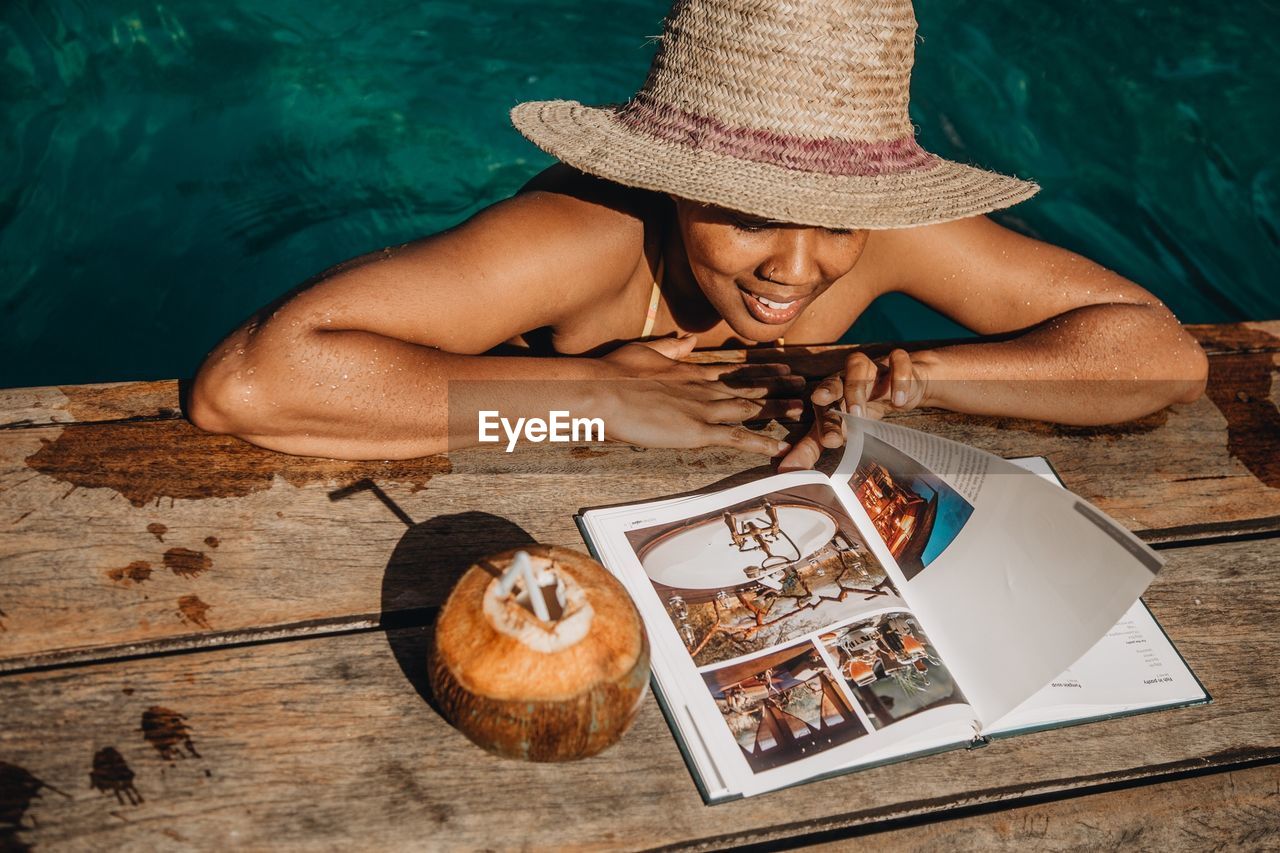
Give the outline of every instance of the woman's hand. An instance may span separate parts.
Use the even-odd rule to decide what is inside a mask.
[[[604,417],[607,437],[640,446],[682,448],[722,446],[773,457],[788,452],[790,444],[744,428],[742,422],[779,418],[797,419],[804,411],[804,401],[795,397],[804,387],[804,378],[793,374],[785,364],[692,364],[679,361],[695,349],[695,336],[626,344],[601,359],[606,368],[604,381],[600,383],[592,415]]]
[[[845,423],[839,412],[848,412],[858,416],[879,419],[888,411],[907,411],[922,405],[928,396],[927,358],[916,357],[902,349],[896,349],[874,362],[864,352],[856,352],[848,357],[844,371],[822,381],[811,394],[815,415],[812,427],[780,463],[779,471],[813,468],[824,448],[840,447],[845,441]]]

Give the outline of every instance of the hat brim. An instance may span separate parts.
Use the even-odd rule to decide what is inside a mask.
[[[922,168],[873,176],[832,175],[798,170],[736,158],[662,140],[629,127],[616,119],[617,107],[590,107],[574,101],[542,101],[522,103],[510,112],[515,127],[534,144],[576,169],[629,186],[662,192],[783,222],[832,228],[890,229],[946,222],[1002,209],[1032,197],[1040,188],[1031,182],[931,156],[930,164]]]

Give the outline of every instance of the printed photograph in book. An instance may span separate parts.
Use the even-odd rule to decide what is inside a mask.
[[[933,473],[909,456],[871,435],[865,435],[858,465],[848,484],[855,494],[908,580],[912,579],[942,553],[963,527],[973,512],[973,506]]]
[[[703,666],[757,652],[834,623],[888,607],[904,606],[896,590],[827,485],[800,485],[692,517],[627,532],[627,538],[695,665]]]
[[[859,622],[822,635],[818,638],[837,667],[839,676],[856,697],[875,729],[879,729],[917,713],[947,704],[963,704],[966,700],[914,618],[906,613],[894,612]]]
[[[775,650],[767,655],[702,673],[703,678],[727,725],[753,771],[759,772],[783,765],[853,740],[869,732],[812,641],[800,644]]]

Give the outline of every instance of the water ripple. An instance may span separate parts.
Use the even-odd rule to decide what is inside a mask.
[[[446,228],[514,190],[550,161],[510,128],[506,110],[521,100],[562,97],[597,103],[622,101],[642,82],[668,0],[620,0],[604,15],[576,0],[417,3],[377,0],[362,5],[234,0],[130,3],[113,0],[11,0],[0,5],[0,344],[0,386],[186,375],[230,326],[302,279],[342,258]],[[1104,7],[991,0],[916,0],[921,32],[911,110],[923,144],[944,156],[1038,179],[1042,196],[1000,216],[1009,225],[1076,249],[1150,287],[1186,320],[1204,322],[1280,316],[1271,271],[1280,267],[1280,162],[1274,153],[1280,38],[1280,11],[1274,3],[1116,1]],[[889,300],[869,310],[853,337],[940,336],[956,328],[907,302]]]

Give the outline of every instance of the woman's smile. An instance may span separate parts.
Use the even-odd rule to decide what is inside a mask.
[[[783,336],[817,298],[849,272],[856,263],[866,242],[867,232],[837,230],[775,222],[713,206],[674,198],[680,239],[693,278],[708,303],[740,338],[760,342],[771,341]]]
[[[773,325],[781,325],[789,323],[795,319],[809,303],[812,295],[768,298],[761,294],[740,286],[743,302],[752,317],[762,323]]]

